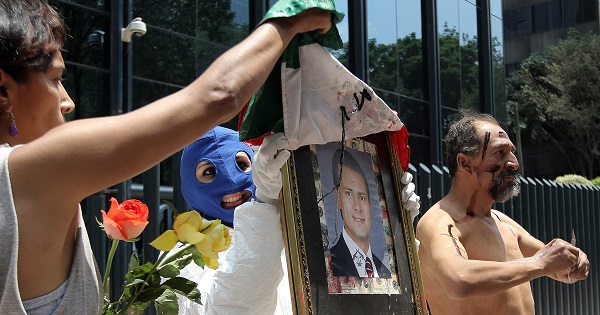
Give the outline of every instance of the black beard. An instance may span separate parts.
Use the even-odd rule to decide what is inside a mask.
[[[519,194],[520,190],[520,174],[515,170],[504,170],[497,178],[492,181],[492,185],[489,190],[489,192],[493,199],[497,202],[502,203]],[[505,176],[513,176],[513,178],[505,187],[503,184]]]

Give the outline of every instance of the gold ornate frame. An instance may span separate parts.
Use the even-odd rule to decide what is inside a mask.
[[[413,228],[408,210],[395,211],[391,209],[401,207],[400,199],[402,187],[399,180],[403,173],[399,159],[390,152],[396,152],[394,145],[385,132],[365,137],[360,139],[376,145],[386,198],[391,200],[388,208],[391,232],[394,240],[397,272],[407,284],[401,291],[401,294],[365,294],[343,295],[330,294],[323,286],[325,266],[319,255],[323,248],[317,239],[315,226],[321,223],[310,218],[315,214],[309,214],[308,207],[314,210],[314,205],[307,204],[306,200],[316,199],[312,193],[316,190],[315,183],[310,164],[310,149],[305,147],[295,150],[282,170],[283,182],[283,206],[282,217],[284,229],[284,239],[287,258],[292,302],[295,314],[341,314],[356,311],[356,307],[367,309],[374,314],[386,314],[407,313],[406,309],[412,309],[415,314],[428,314],[423,292],[419,264]],[[322,268],[314,261],[321,262]]]

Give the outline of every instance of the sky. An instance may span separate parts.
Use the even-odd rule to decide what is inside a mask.
[[[390,44],[395,42],[397,38],[402,38],[414,32],[417,38],[421,38],[421,0],[369,0],[367,4],[368,38],[376,38],[378,43]],[[440,27],[446,22],[450,28],[455,28],[462,34],[468,34],[470,38],[476,35],[477,29],[475,0],[438,0],[438,19]],[[344,42],[348,42],[348,16],[337,26]],[[501,17],[501,0],[491,0],[491,11],[497,17]],[[348,10],[347,4],[348,0],[335,0],[337,10],[347,14]],[[492,30],[502,23],[498,18],[494,18]]]

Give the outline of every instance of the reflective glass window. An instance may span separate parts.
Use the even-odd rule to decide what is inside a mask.
[[[553,2],[544,3],[533,6],[532,8],[533,26],[532,31],[533,33],[542,32],[548,31],[560,28],[562,27],[562,16],[561,9],[559,1],[551,1]]]
[[[109,12],[101,10],[103,7],[102,2],[79,1],[75,3],[66,1],[50,1],[49,3],[58,9],[60,13],[64,18],[68,34],[63,53],[66,67],[63,84],[76,106],[74,111],[66,116],[67,120],[94,117],[106,115],[109,111],[105,108],[109,79],[109,40],[110,17]]]
[[[509,37],[516,36],[521,36],[530,34],[530,7],[519,8],[505,11],[503,15],[504,32],[505,36]]]
[[[506,101],[505,72],[504,61],[503,38],[502,9],[500,1],[490,1],[491,23],[492,61],[493,81],[495,100],[495,118],[501,123],[506,123]]]
[[[566,27],[571,26],[582,23],[593,21],[598,18],[598,12],[597,1],[593,0],[571,0],[567,1],[563,1],[564,13],[564,23]]]
[[[369,58],[369,84],[375,91],[392,109],[397,111],[400,118],[405,124],[411,136],[409,142],[410,147],[419,146],[419,151],[412,149],[411,160],[421,162],[429,160],[429,102],[424,100],[424,84],[428,83],[424,68],[422,42],[421,1],[417,0],[380,0],[376,1],[367,1],[367,31]]]
[[[455,109],[462,108],[469,108],[478,109],[480,101],[479,90],[479,68],[477,38],[477,8],[472,2],[460,0],[456,2],[438,1],[438,21],[440,65],[441,98],[442,106]]]

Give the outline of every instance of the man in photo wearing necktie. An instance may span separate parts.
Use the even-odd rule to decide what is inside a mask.
[[[371,250],[370,232],[372,219],[367,178],[356,159],[345,149],[343,153],[343,161],[340,166],[340,157],[343,151],[339,149],[333,154],[332,163],[332,172],[337,202],[344,224],[343,230],[336,244],[330,249],[332,272],[333,276],[373,277],[380,278],[390,278],[391,274],[389,269]],[[381,242],[386,242],[382,236]],[[340,182],[340,169],[342,174]]]

